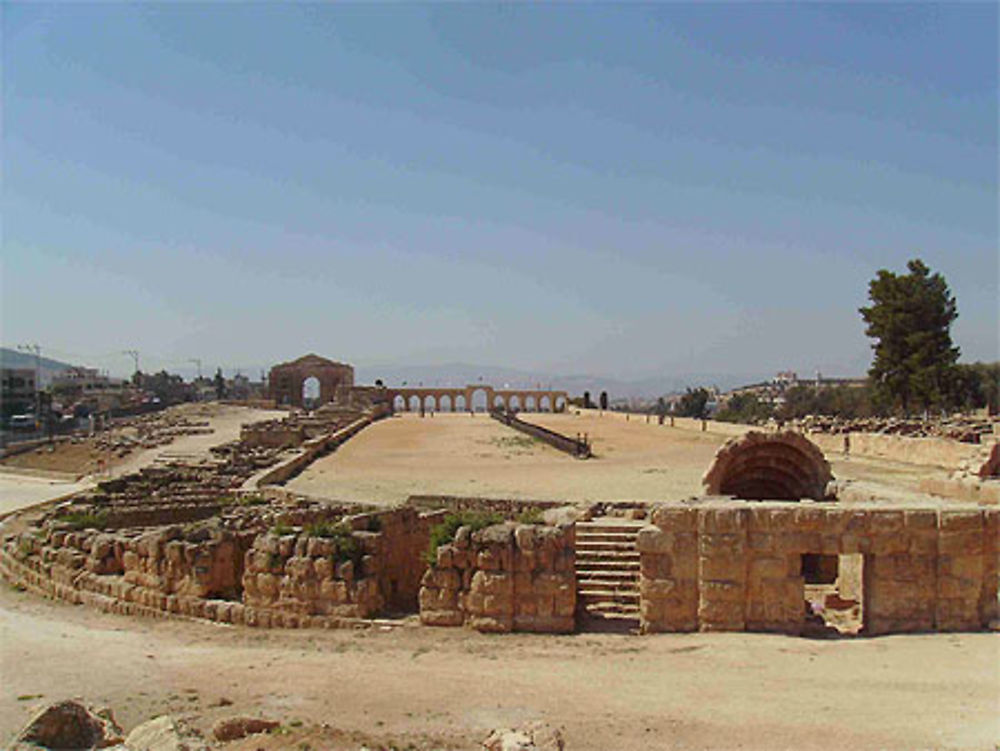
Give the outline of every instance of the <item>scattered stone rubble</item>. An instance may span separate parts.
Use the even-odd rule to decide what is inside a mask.
[[[1000,418],[956,415],[945,418],[863,418],[850,419],[834,417],[810,415],[800,419],[787,422],[786,426],[808,433],[821,433],[840,434],[854,432],[897,435],[912,437],[930,437],[945,438],[965,443],[980,443],[997,434]]]
[[[115,422],[112,428],[95,437],[94,446],[98,450],[112,453],[121,458],[127,456],[135,450],[155,448],[168,445],[178,437],[188,435],[210,434],[214,432],[207,420],[191,418],[167,411],[131,418]]]
[[[246,716],[235,716],[216,720],[206,738],[194,725],[191,717],[182,718],[169,715],[161,715],[140,724],[125,735],[109,708],[95,708],[80,700],[73,699],[54,703],[40,709],[14,738],[9,751],[97,751],[102,748],[111,751],[205,751],[228,748],[230,743],[253,736],[272,733],[282,728],[282,723],[274,719]],[[499,728],[491,731],[480,747],[486,751],[565,751],[561,730],[541,721],[532,721],[515,728]],[[287,744],[275,746],[272,741],[268,747],[291,748],[292,738]],[[358,751],[369,751],[369,747],[363,744]]]
[[[483,750],[488,751],[564,751],[565,746],[560,730],[546,723],[539,721],[533,721],[513,729],[495,729],[483,743]]]
[[[106,708],[95,708],[78,701],[68,700],[46,706],[37,712],[15,738],[11,751],[30,751],[34,749],[100,749],[118,746],[123,742],[123,731],[116,723],[110,710]]]

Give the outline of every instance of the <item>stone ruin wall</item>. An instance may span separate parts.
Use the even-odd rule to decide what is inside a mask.
[[[328,616],[365,619],[387,612],[412,612],[416,611],[419,583],[425,569],[422,556],[427,547],[431,526],[439,521],[441,514],[420,514],[414,509],[402,508],[390,512],[354,515],[347,520],[359,549],[356,556],[346,559],[337,555],[336,544],[333,540],[310,536],[303,532],[280,536],[272,533],[257,536],[247,557],[243,583],[244,599],[252,625],[277,625],[276,621]]]
[[[241,509],[236,512],[251,529],[227,528],[211,523],[189,529],[179,526],[101,531],[93,529],[74,531],[51,525],[9,538],[0,549],[0,575],[13,584],[52,598],[88,604],[108,612],[153,616],[179,615],[262,627],[331,627],[394,610],[416,611],[419,582],[425,567],[421,563],[431,527],[442,515],[420,513],[410,507],[343,517],[343,508],[312,507],[279,511],[269,517],[261,509]],[[263,512],[265,520],[302,525],[322,521],[340,520],[351,528],[360,553],[356,561],[334,561],[331,540],[310,536],[300,528],[280,537],[250,520]]]
[[[453,543],[438,548],[436,565],[426,571],[420,592],[420,615],[422,624],[442,626],[465,626],[484,632],[526,632],[567,633],[575,631],[576,585],[574,566],[575,533],[573,525],[552,526],[506,523],[474,532],[468,527],[459,528]]]
[[[640,531],[640,626],[643,633],[678,631],[771,631],[797,635],[804,629],[804,581],[801,571],[802,554],[860,554],[864,556],[863,606],[866,635],[906,632],[981,630],[997,617],[998,542],[1000,514],[996,509],[894,509],[876,505],[839,507],[829,504],[788,505],[729,501],[700,505],[663,505],[652,513],[652,524]]]

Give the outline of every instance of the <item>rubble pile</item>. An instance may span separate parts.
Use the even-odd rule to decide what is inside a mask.
[[[809,433],[841,434],[855,432],[914,437],[925,437],[944,438],[972,444],[984,443],[984,438],[995,435],[1000,418],[957,415],[944,418],[883,418],[877,417],[848,419],[836,417],[811,415],[790,422],[785,425]]]
[[[168,412],[153,413],[115,422],[113,427],[97,436],[94,442],[95,449],[112,453],[122,458],[136,450],[156,448],[168,445],[180,436],[210,434],[214,432],[207,420],[195,419]]]

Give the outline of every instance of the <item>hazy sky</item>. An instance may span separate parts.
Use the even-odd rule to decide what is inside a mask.
[[[44,354],[128,373],[124,349],[140,349],[145,369],[185,365],[196,356],[209,368],[274,362],[312,351],[356,364],[461,362],[624,377],[714,371],[861,374],[871,358],[858,311],[875,271],[917,256],[944,274],[959,302],[953,334],[966,360],[998,358],[998,13],[996,3],[931,5],[480,5],[32,4],[3,5],[3,196],[2,343],[41,343]]]

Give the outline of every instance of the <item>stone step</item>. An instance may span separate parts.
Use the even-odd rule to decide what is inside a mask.
[[[575,527],[577,532],[618,532],[636,534],[642,527],[647,525],[647,522],[576,522]]]
[[[626,603],[602,601],[586,604],[583,609],[589,613],[597,613],[608,616],[615,615],[622,617],[628,617],[637,618],[640,611],[638,605],[634,605]]]
[[[576,551],[576,560],[640,560],[640,555],[636,549],[624,550],[585,549]]]
[[[596,581],[614,582],[614,586],[637,586],[639,579],[637,572],[625,572],[602,570],[604,571],[578,571],[576,574],[578,585],[578,589],[584,589],[587,582]]]
[[[590,542],[625,542],[634,543],[638,537],[635,534],[622,532],[584,532],[577,531],[576,536],[577,542],[583,541]]]
[[[588,541],[576,539],[576,551],[606,551],[610,552],[621,551],[634,551],[636,547],[635,541]]]
[[[627,572],[635,575],[639,575],[639,560],[624,559],[611,561],[600,560],[590,561],[576,561],[576,568],[577,573],[584,571],[618,571]]]
[[[604,602],[612,602],[633,603],[638,606],[639,600],[639,594],[637,589],[622,589],[606,587],[595,588],[579,589],[577,597],[578,601],[586,605],[588,604]]]
[[[635,582],[624,582],[615,580],[599,579],[589,579],[580,582],[580,592],[612,592],[617,595],[638,596],[638,588]]]

